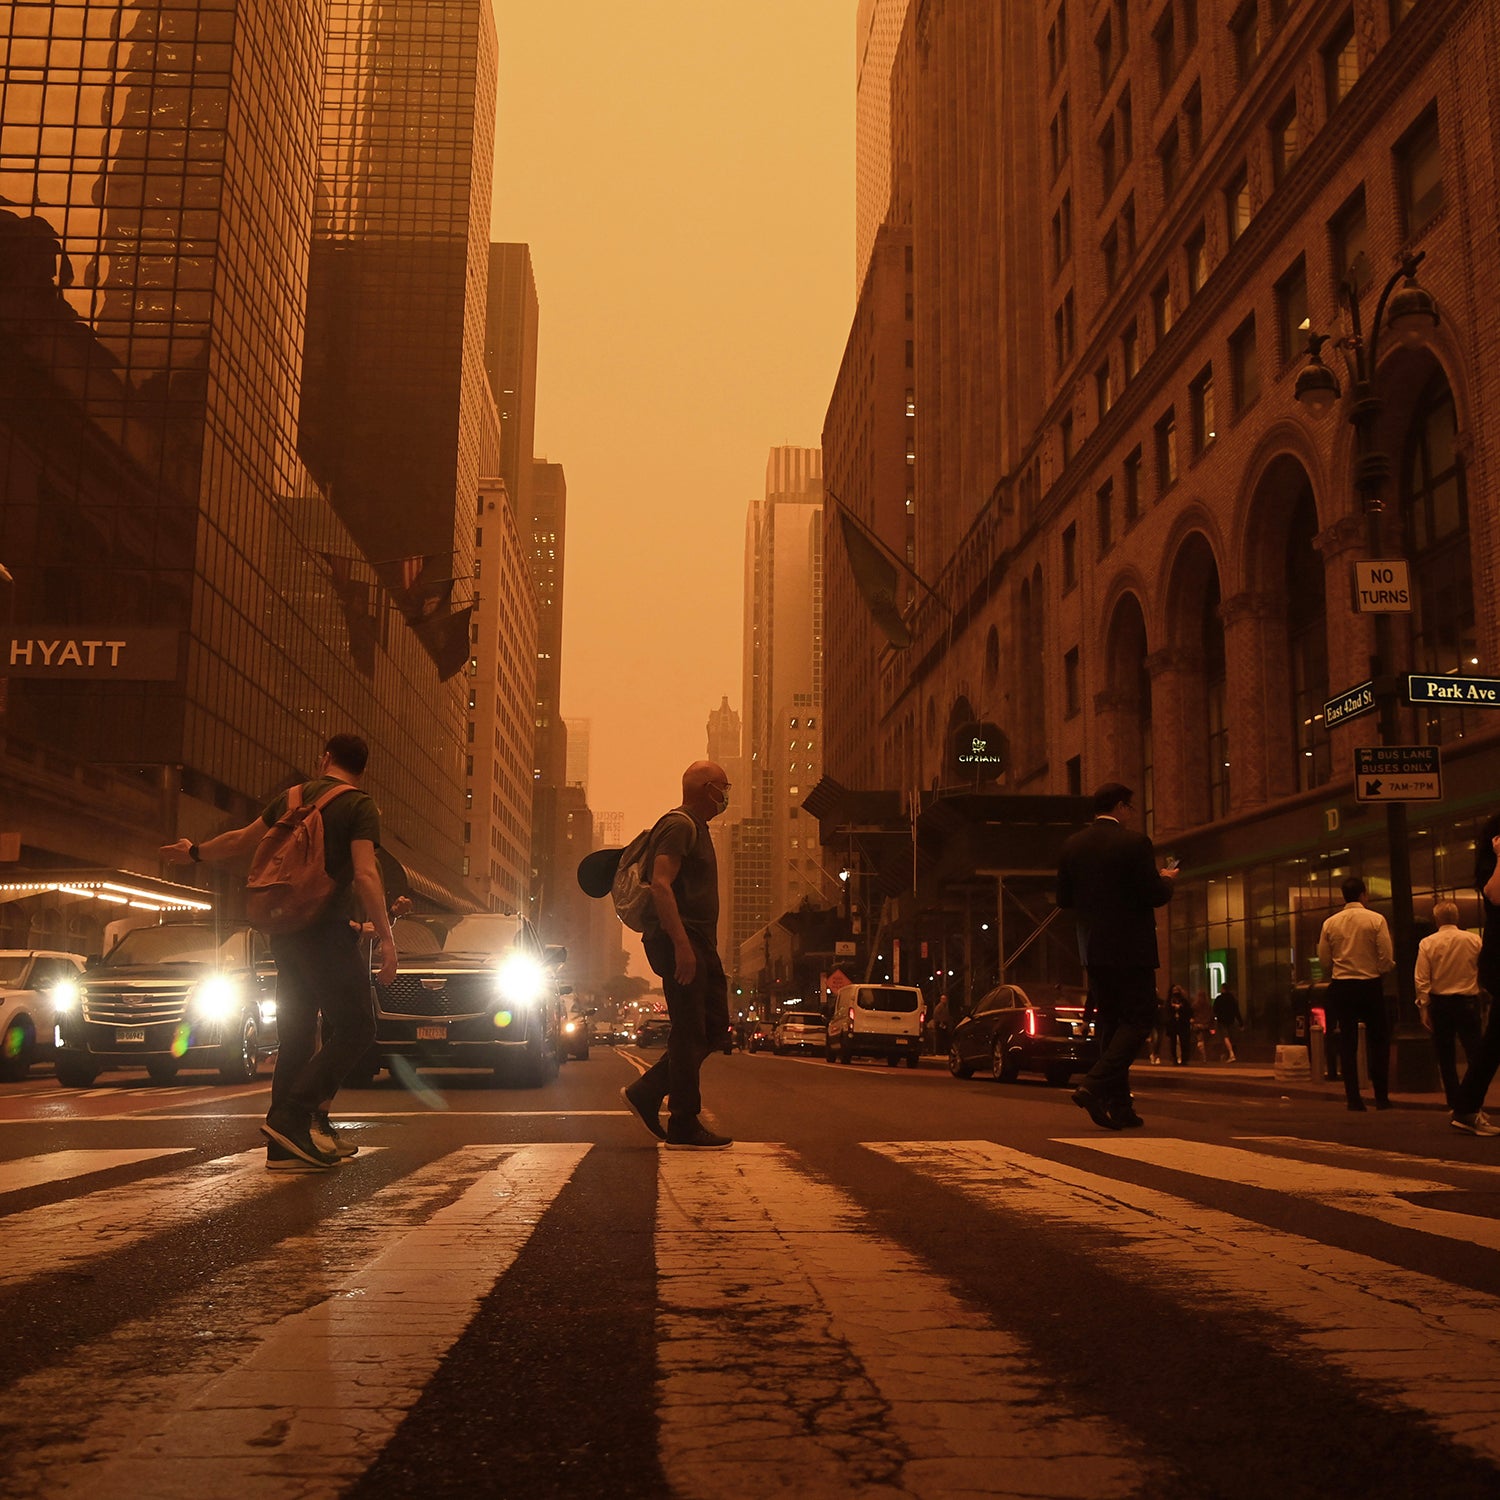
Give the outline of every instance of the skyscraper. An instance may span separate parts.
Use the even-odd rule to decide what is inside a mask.
[[[531,570],[538,601],[534,830],[533,841],[534,891],[538,914],[544,923],[559,891],[557,881],[572,881],[572,871],[558,864],[558,841],[561,835],[558,793],[566,784],[566,730],[559,710],[562,651],[563,583],[566,519],[566,481],[562,465],[536,459],[532,465]]]
[[[529,246],[520,242],[490,244],[485,347],[485,364],[500,420],[501,445],[500,472],[518,517],[532,517],[532,485],[539,320],[539,305]]]
[[[743,747],[741,715],[729,705],[728,697],[724,694],[719,707],[710,711],[707,720],[706,755],[726,771],[731,787],[729,808],[709,825],[717,859],[720,917],[717,937],[721,959],[728,974],[736,974],[739,964],[734,920],[735,898],[735,860],[737,849],[736,830],[745,817],[751,798]]]
[[[860,0],[856,25],[856,290],[863,285],[878,228],[887,217],[892,185],[891,73],[910,0]]]
[[[580,786],[588,791],[590,762],[591,720],[587,718],[568,718],[563,721],[566,734],[565,784]]]

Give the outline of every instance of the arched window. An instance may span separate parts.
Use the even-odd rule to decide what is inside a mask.
[[[1324,565],[1315,545],[1317,530],[1316,505],[1310,489],[1304,489],[1288,528],[1286,548],[1287,639],[1292,737],[1297,790],[1307,790],[1330,781],[1332,773],[1330,744],[1320,716],[1329,694]]]

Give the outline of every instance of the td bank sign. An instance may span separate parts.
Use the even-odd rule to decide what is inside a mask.
[[[174,630],[126,628],[122,630],[86,629],[71,627],[34,627],[29,630],[8,630],[0,635],[0,677],[29,678],[152,681],[174,680],[178,673],[180,633]]]

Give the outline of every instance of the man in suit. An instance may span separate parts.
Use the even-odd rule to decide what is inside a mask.
[[[1158,870],[1150,838],[1128,827],[1133,793],[1129,787],[1113,782],[1101,786],[1093,796],[1094,821],[1064,842],[1056,887],[1059,907],[1075,910],[1080,956],[1085,968],[1101,1053],[1072,1098],[1102,1128],[1118,1130],[1143,1123],[1131,1104],[1129,1069],[1153,1025],[1157,1005],[1156,976],[1159,960],[1154,911],[1171,899],[1176,867]]]

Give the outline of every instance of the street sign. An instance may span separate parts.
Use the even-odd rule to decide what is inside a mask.
[[[1407,696],[1409,702],[1447,704],[1471,708],[1500,708],[1500,679],[1441,675],[1427,676],[1409,675],[1407,679]]]
[[[1341,695],[1324,703],[1323,714],[1325,729],[1331,729],[1341,723],[1354,719],[1374,710],[1375,706],[1372,681],[1367,681],[1350,689]]]
[[[1412,606],[1408,564],[1405,560],[1378,559],[1354,562],[1355,611],[1361,613],[1384,613],[1411,612]]]
[[[856,944],[851,941],[835,941],[835,957],[855,957],[857,951]]]
[[[1355,748],[1354,770],[1357,801],[1363,802],[1382,802],[1440,800],[1442,796],[1440,748],[1435,746],[1383,746]]]

